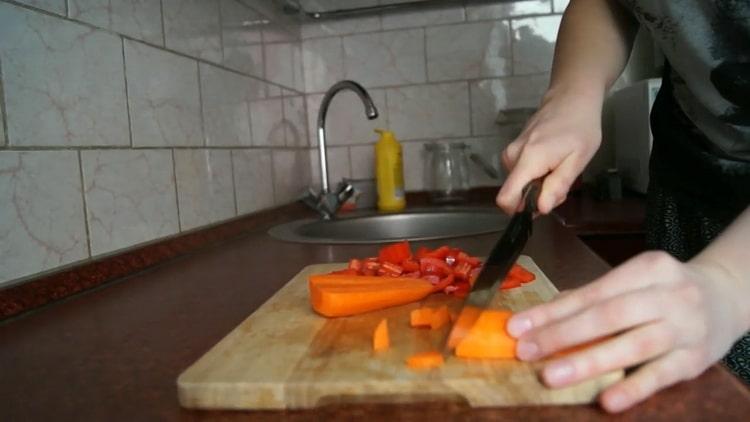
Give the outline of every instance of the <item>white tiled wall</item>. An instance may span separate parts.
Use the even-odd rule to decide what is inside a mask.
[[[296,200],[310,180],[309,142],[299,25],[262,0],[31,0],[11,2],[0,0],[0,265],[0,284],[85,259]]]
[[[307,99],[308,121],[311,147],[316,145],[315,127],[320,102],[326,89],[338,80],[351,78],[367,88],[380,112],[380,117],[374,121],[365,120],[360,100],[352,93],[342,93],[332,101],[328,117],[328,144],[336,148],[334,153],[329,152],[332,185],[349,172],[352,178],[373,178],[373,144],[379,137],[371,131],[377,127],[390,128],[403,143],[406,190],[424,189],[424,143],[434,141],[459,141],[467,143],[500,171],[500,151],[522,130],[519,122],[495,123],[499,110],[536,107],[547,87],[554,43],[562,12],[567,3],[560,0],[525,0],[514,2],[492,3],[424,8],[417,10],[303,24],[301,29]],[[475,166],[472,170],[472,184],[477,185],[499,185],[501,181],[490,179]],[[313,176],[318,177],[317,162],[313,161]],[[317,161],[317,152],[312,151],[310,156]],[[343,153],[342,148],[348,148],[349,155]]]
[[[332,185],[344,177],[373,178],[373,128],[390,128],[403,141],[407,190],[424,188],[424,142],[448,140],[465,142],[499,167],[499,151],[519,130],[518,124],[497,126],[494,119],[501,108],[534,107],[545,88],[559,17],[567,1],[527,0],[511,3],[445,7],[304,24],[280,13],[278,4],[265,0],[0,0],[0,131],[0,284],[84,259],[295,200],[318,176],[315,123],[322,94],[336,81],[347,78],[360,82],[370,91],[381,116],[368,122],[359,99],[351,93],[343,93],[333,101],[328,120]],[[498,184],[474,171],[474,184]]]

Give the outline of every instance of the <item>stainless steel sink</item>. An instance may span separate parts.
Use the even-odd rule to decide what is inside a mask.
[[[497,210],[489,209],[461,209],[449,210],[419,210],[395,214],[356,214],[349,217],[331,220],[303,219],[279,225],[270,229],[269,234],[273,237],[290,242],[343,244],[364,243],[383,243],[406,239],[411,240],[423,240],[455,237],[503,231],[510,218]]]

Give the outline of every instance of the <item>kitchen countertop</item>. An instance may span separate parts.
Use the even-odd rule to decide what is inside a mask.
[[[307,264],[345,261],[351,257],[373,255],[378,245],[311,245],[286,243],[271,238],[260,229],[241,238],[176,259],[152,269],[52,305],[0,325],[0,398],[0,420],[279,420],[350,420],[374,415],[379,419],[437,419],[455,418],[477,420],[600,420],[609,417],[595,406],[470,409],[465,404],[442,402],[407,404],[368,404],[332,405],[309,411],[261,412],[200,411],[181,409],[177,401],[176,377],[259,306]],[[723,368],[715,365],[698,379],[672,387],[616,418],[620,420],[745,420],[750,412],[750,391]],[[535,231],[524,252],[532,257],[560,290],[576,287],[605,272],[609,267],[572,233],[552,217],[541,217],[535,225]],[[453,239],[448,242],[475,254],[485,254],[498,234]],[[288,218],[300,217],[302,211],[292,211]],[[445,241],[415,243],[434,246]]]

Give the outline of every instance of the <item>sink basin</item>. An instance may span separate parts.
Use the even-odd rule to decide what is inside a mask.
[[[480,234],[503,231],[510,218],[497,210],[489,209],[425,210],[394,214],[360,214],[334,220],[304,219],[275,226],[268,231],[271,236],[286,241],[306,243],[350,244],[359,243],[386,243],[405,239],[412,240],[424,240],[446,238]]]

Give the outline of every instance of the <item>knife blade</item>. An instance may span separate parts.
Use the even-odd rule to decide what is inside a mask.
[[[541,179],[535,179],[524,188],[522,196],[523,209],[514,214],[505,230],[490,252],[483,267],[473,285],[471,291],[465,300],[462,308],[471,307],[486,308],[505,277],[508,273],[520,254],[532,232],[533,215],[536,211],[536,205],[541,187]],[[453,333],[454,324],[448,337],[449,340]]]

